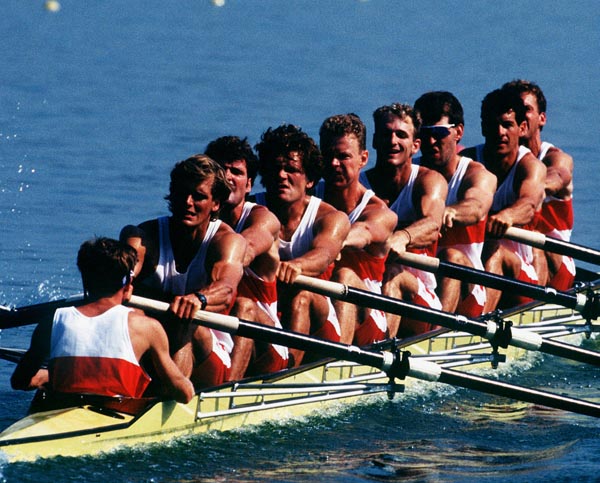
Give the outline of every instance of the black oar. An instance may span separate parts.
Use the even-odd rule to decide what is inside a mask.
[[[418,320],[422,320],[454,330],[463,331],[487,339],[495,346],[504,347],[510,345],[528,350],[532,350],[567,358],[576,361],[600,366],[600,353],[583,349],[575,346],[556,341],[545,339],[538,334],[518,328],[513,328],[506,324],[498,324],[491,320],[483,322],[460,315],[447,313],[371,292],[348,286],[343,284],[300,275],[295,281],[295,285],[333,298],[403,316]]]
[[[551,252],[571,257],[575,259],[598,265],[600,265],[600,251],[572,243],[563,241],[543,234],[515,227],[509,227],[504,235],[505,238]]]
[[[380,369],[392,377],[403,378],[407,376],[423,380],[450,384],[487,393],[600,418],[600,405],[593,403],[520,386],[492,380],[443,368],[433,362],[411,359],[408,353],[381,352],[367,350],[354,346],[337,343],[244,320],[234,317],[202,311],[198,311],[194,319],[203,326],[250,338],[287,346],[306,351],[316,352],[328,357],[359,363]],[[135,296],[130,300],[130,305],[149,311],[163,313],[169,308],[167,303]]]
[[[68,306],[79,305],[84,302],[83,294],[79,294],[67,298],[18,308],[11,309],[0,305],[0,329],[13,328],[37,323],[41,320],[48,317],[52,317],[56,309]]]
[[[507,277],[448,262],[444,262],[437,258],[407,252],[397,256],[402,264],[440,275],[500,290],[511,290],[529,298],[545,302],[552,303],[578,311],[587,320],[596,319],[600,314],[600,295],[593,292],[585,293],[578,293],[562,292],[555,289],[524,282]]]

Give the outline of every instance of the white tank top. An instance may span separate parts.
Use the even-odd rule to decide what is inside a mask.
[[[169,233],[169,217],[165,217],[158,218],[159,232],[159,246],[160,252],[158,264],[154,273],[150,279],[150,285],[163,291],[169,293],[176,295],[183,295],[191,293],[207,284],[208,280],[208,275],[206,271],[205,264],[207,251],[211,241],[218,230],[222,220],[210,221],[204,238],[198,251],[190,263],[186,272],[180,274],[177,270]]]
[[[313,239],[313,227],[320,204],[322,200],[316,197],[311,196],[308,204],[300,222],[289,241],[280,239],[279,244],[279,250],[280,260],[285,261],[294,259],[301,256],[310,250]]]

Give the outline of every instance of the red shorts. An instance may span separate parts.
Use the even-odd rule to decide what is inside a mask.
[[[398,333],[399,338],[424,333],[439,328],[439,326],[423,321],[402,316]],[[412,302],[417,305],[427,307],[432,309],[441,310],[441,303],[436,294],[420,285],[419,293],[413,297]]]
[[[284,358],[274,349],[272,345],[269,345],[267,350],[259,357],[254,361],[250,363],[246,372],[247,376],[265,374],[279,371],[288,367],[288,358]]]
[[[378,341],[384,340],[386,337],[386,333],[379,328],[373,319],[373,317],[369,314],[365,321],[355,330],[353,343],[358,346],[366,346]]]
[[[340,334],[335,324],[328,319],[321,328],[314,332],[309,335],[323,339],[335,342],[340,342]]]
[[[190,378],[196,388],[214,386],[219,385],[227,381],[229,377],[230,369],[218,355],[214,350],[205,360],[193,369],[192,374]]]
[[[463,300],[459,301],[456,309],[456,313],[463,315],[469,318],[477,318],[481,316],[483,312],[484,306],[479,302],[477,300],[474,294],[470,293]]]
[[[518,294],[505,291],[502,295],[498,308],[503,309],[511,308],[517,306],[531,302],[533,299]],[[524,270],[522,266],[519,275],[516,279],[523,282],[538,285],[539,283],[537,276],[534,278],[528,274],[526,270]]]
[[[568,290],[573,287],[575,276],[575,266],[572,258],[567,257],[563,256],[563,261],[560,266],[557,272],[548,283],[548,286],[552,287],[560,291],[564,291]]]

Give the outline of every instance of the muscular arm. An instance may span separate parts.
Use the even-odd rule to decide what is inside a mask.
[[[487,232],[491,235],[497,237],[501,237],[510,226],[520,225],[524,225],[532,221],[536,211],[540,207],[544,197],[544,188],[546,173],[546,168],[542,162],[538,160],[533,155],[529,154],[520,161],[518,168],[516,181],[519,185],[517,201],[510,206],[489,217],[487,224]]]
[[[213,312],[222,312],[230,308],[233,303],[237,288],[243,274],[243,263],[246,247],[246,242],[242,236],[234,232],[223,223],[220,231],[214,238],[208,251],[206,264],[210,269],[210,281],[206,286],[195,288],[191,293],[181,296],[176,296],[171,304],[171,310],[179,317],[183,319],[191,319],[201,307],[201,302],[195,292],[201,292],[206,298],[207,303],[205,310]]]
[[[497,187],[497,181],[495,176],[484,168],[480,163],[472,162],[469,166],[468,170],[462,182],[461,191],[463,192],[458,203],[446,207],[444,213],[443,222],[444,226],[451,228],[455,224],[466,226],[475,224],[484,218],[488,214],[493,202],[493,197]]]
[[[298,275],[317,276],[324,272],[339,254],[350,229],[350,223],[346,214],[322,203],[318,217],[313,228],[314,236],[310,250],[298,258],[280,263],[277,276],[280,281],[287,283],[293,282]]]
[[[351,225],[350,231],[344,242],[344,247],[358,248],[362,249],[369,246],[377,244],[383,244],[387,242],[397,223],[397,215],[391,211],[381,200],[377,200],[373,203],[370,203],[366,206],[358,220]]]
[[[557,149],[551,149],[542,161],[546,165],[547,169],[545,184],[545,194],[564,199],[568,198],[572,195],[573,169],[573,161],[572,157],[561,150]]]
[[[442,222],[448,188],[445,180],[441,174],[421,167],[423,171],[416,180],[413,195],[413,200],[419,216],[417,220],[403,229],[395,231],[390,240],[391,250],[397,253],[402,253],[408,248],[426,248],[437,241]]]
[[[16,390],[29,390],[38,389],[49,383],[48,370],[42,367],[49,356],[50,352],[50,340],[52,325],[51,321],[46,321],[39,324],[34,330],[29,348],[17,365],[11,377],[11,387]]]
[[[165,396],[183,403],[189,402],[195,393],[191,381],[184,376],[170,356],[167,336],[161,324],[156,320],[137,312],[132,312],[129,316],[129,328],[135,353],[139,360],[146,351],[150,351],[151,359]]]
[[[279,236],[280,224],[275,215],[270,212],[267,208],[257,205],[252,211],[247,219],[246,226],[241,233],[246,241],[247,245],[243,262],[244,267],[248,267],[255,258],[269,251],[278,237]]]

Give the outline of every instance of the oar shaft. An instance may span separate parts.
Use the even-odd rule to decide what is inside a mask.
[[[44,319],[51,317],[58,308],[74,305],[79,305],[84,302],[84,298],[82,294],[78,294],[64,299],[27,306],[15,309],[8,309],[2,308],[0,311],[0,329],[13,328],[37,323]]]
[[[522,400],[592,416],[600,417],[600,405],[554,395],[553,394],[498,382],[445,369],[432,362],[411,360],[407,357],[401,358],[397,353],[370,351],[358,347],[324,340],[313,337],[255,323],[229,316],[202,311],[198,311],[194,318],[201,325],[231,333],[305,350],[318,352],[325,356],[332,357],[381,369],[391,377],[403,378],[407,376],[423,380],[447,383],[488,393]],[[163,312],[169,307],[166,303],[135,296],[130,300],[130,305],[156,312]]]
[[[478,391],[522,401],[577,413],[589,416],[600,417],[600,405],[586,401],[567,397],[520,386],[512,384],[507,384],[500,381],[494,381],[471,374],[462,373],[444,368],[438,382],[446,383]]]
[[[505,238],[558,254],[569,256],[576,259],[597,265],[600,265],[600,251],[554,238],[543,234],[515,227],[509,227],[504,235]]]
[[[449,313],[413,304],[397,299],[337,283],[304,276],[300,275],[295,281],[297,285],[333,298],[403,316],[427,322],[454,330],[467,332],[488,340],[493,343],[496,341],[497,325],[492,321],[482,322],[459,315]],[[541,335],[517,328],[511,328],[510,338],[502,339],[502,343],[529,350],[544,352],[557,355],[581,362],[600,366],[600,353],[590,351],[555,341],[546,341]]]
[[[576,294],[558,291],[550,287],[544,287],[503,276],[479,270],[450,262],[445,262],[435,258],[406,252],[399,256],[399,260],[405,265],[444,276],[500,290],[513,290],[522,295],[533,299],[564,306],[582,312],[592,309],[594,313],[590,314],[590,318],[595,318],[599,312],[598,304],[589,303],[586,294]]]

